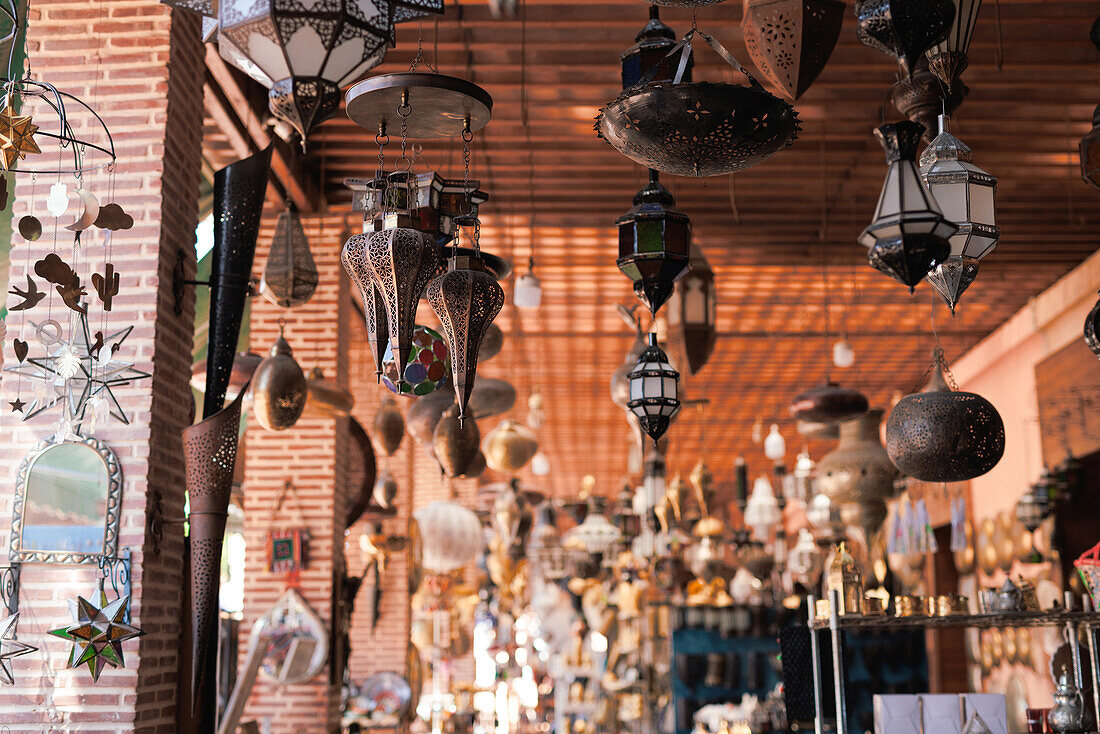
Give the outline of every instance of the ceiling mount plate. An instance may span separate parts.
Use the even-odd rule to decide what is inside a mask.
[[[493,102],[488,92],[472,82],[449,76],[431,73],[408,72],[383,75],[364,80],[351,87],[346,93],[346,111],[351,120],[370,132],[377,132],[383,123],[388,134],[395,137],[401,134],[401,119],[397,112],[407,91],[407,100],[411,109],[407,119],[407,137],[415,139],[443,138],[462,135],[468,119],[470,131],[476,132],[489,122]]]

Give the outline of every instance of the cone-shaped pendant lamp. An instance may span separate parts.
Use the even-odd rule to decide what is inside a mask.
[[[375,361],[375,372],[377,380],[381,379],[383,363],[390,336],[388,319],[384,300],[374,280],[373,272],[365,256],[368,242],[368,234],[355,234],[345,244],[341,253],[341,260],[346,272],[360,291],[369,344]]]

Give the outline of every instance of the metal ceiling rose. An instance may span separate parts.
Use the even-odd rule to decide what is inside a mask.
[[[745,0],[741,25],[749,55],[766,82],[780,91],[791,100],[795,100],[803,94],[822,71],[834,48],[841,32],[845,3],[838,0]]]
[[[880,51],[898,60],[907,74],[912,72],[926,51],[944,40],[947,36],[955,16],[955,7],[952,0],[864,0],[856,3],[854,8],[857,19],[857,36],[864,45]]]
[[[454,393],[449,383],[433,393],[417,399],[407,411],[406,422],[407,431],[415,440],[423,446],[430,447],[433,441],[435,427],[446,409],[454,403]]]
[[[346,109],[349,119],[374,134],[381,128],[395,135],[403,127],[397,110],[405,104],[411,109],[405,123],[407,137],[417,139],[428,139],[460,136],[466,128],[474,133],[484,127],[490,119],[493,101],[489,93],[474,83],[454,77],[434,73],[406,72],[378,76],[366,79],[348,89],[346,96]]]
[[[505,380],[478,376],[475,382],[467,410],[468,414],[477,420],[504,414],[513,408],[516,401],[516,388]]]
[[[352,236],[345,244],[341,252],[341,260],[343,267],[359,290],[361,296],[368,340],[375,363],[375,374],[380,381],[384,359],[390,336],[386,304],[375,282],[367,255],[368,235],[360,233]]]
[[[308,394],[308,383],[286,340],[280,335],[271,348],[268,357],[263,360],[257,368],[252,381],[253,413],[258,423],[267,430],[274,431],[286,430],[294,425],[302,414]]]
[[[886,424],[886,448],[891,460],[903,473],[923,481],[936,482],[964,481],[985,474],[997,464],[1004,453],[1005,437],[1003,421],[993,405],[977,394],[952,390],[945,381],[942,351],[936,350],[931,378],[923,391],[903,397],[892,410]]]
[[[1100,299],[1097,303],[1086,317],[1084,329],[1084,336],[1086,344],[1095,355],[1100,359]]]
[[[597,133],[623,155],[641,165],[664,173],[695,177],[729,174],[755,166],[793,143],[800,128],[797,113],[791,105],[768,92],[750,76],[750,86],[708,82],[676,83],[653,83],[632,87],[601,109],[597,122]]]
[[[841,387],[835,383],[829,382],[822,385],[812,388],[801,393],[794,398],[789,408],[791,416],[798,421],[817,423],[837,423],[853,419],[867,411],[869,406],[867,398],[857,390]]]
[[[398,450],[405,434],[405,420],[392,396],[386,395],[383,399],[380,407],[374,418],[373,425],[375,437],[379,442],[385,454],[390,457]]]
[[[475,421],[468,416],[465,420],[459,421],[457,406],[453,405],[445,411],[436,426],[433,437],[433,446],[436,458],[445,474],[453,478],[465,476],[470,468],[475,462],[481,439],[480,431]]]
[[[479,354],[479,360],[483,362],[499,354],[503,347],[504,335],[499,326],[494,323],[490,324],[483,337],[481,347]]]
[[[503,473],[514,474],[527,464],[538,450],[538,442],[533,432],[525,426],[506,419],[485,437],[483,448],[489,468]]]

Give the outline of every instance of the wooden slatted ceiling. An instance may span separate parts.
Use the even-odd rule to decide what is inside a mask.
[[[892,60],[858,43],[850,5],[841,39],[825,71],[797,105],[804,129],[794,147],[735,177],[699,180],[665,177],[717,274],[721,339],[708,367],[683,383],[686,394],[712,400],[704,414],[707,459],[720,482],[728,482],[735,457],[744,453],[755,473],[767,466],[760,447],[749,440],[754,422],[780,422],[791,458],[801,444],[785,411],[792,395],[824,380],[828,345],[843,328],[857,353],[857,365],[832,376],[866,391],[873,405],[884,407],[918,382],[934,343],[931,314],[949,358],[957,357],[1097,247],[1097,194],[1078,179],[1076,147],[1100,98],[1100,55],[1087,39],[1097,8],[1093,2],[985,0],[964,79],[971,91],[954,120],[954,131],[974,149],[977,163],[998,177],[998,217],[1004,235],[953,318],[925,284],[911,297],[905,288],[870,269],[855,238],[870,219],[885,168],[871,127],[898,114],[882,102],[897,73]],[[475,139],[473,173],[493,198],[483,210],[482,246],[512,259],[521,272],[533,246],[544,289],[543,307],[532,315],[507,305],[497,321],[508,336],[504,353],[483,365],[484,374],[511,380],[521,392],[516,414],[524,416],[527,394],[540,389],[549,418],[540,436],[554,472],[531,482],[560,495],[574,492],[583,474],[596,474],[602,491],[615,492],[626,468],[627,422],[608,397],[608,383],[633,338],[613,310],[613,305],[634,302],[627,279],[616,270],[614,219],[627,209],[646,173],[593,135],[596,109],[619,92],[618,58],[646,19],[646,5],[635,0],[593,3],[576,0],[530,1],[525,64],[520,19],[494,19],[481,2],[449,6],[444,18],[424,22],[425,51],[440,71],[474,80],[494,95],[493,122]],[[374,170],[376,151],[370,135],[340,115],[316,133],[304,169],[321,178],[330,208],[347,209],[350,198],[340,179]],[[699,26],[717,37],[746,64],[738,3],[731,1],[699,11]],[[687,410],[671,430],[670,470],[688,471],[698,456],[700,418]],[[461,151],[455,141],[425,141],[419,164],[461,176]],[[377,73],[405,70],[415,54],[418,29],[415,24],[400,27],[397,44]],[[698,51],[695,79],[734,79],[708,49]],[[214,160],[232,160],[225,133],[208,120],[207,151]],[[691,11],[665,8],[661,17],[681,34],[691,25]],[[526,73],[528,126],[523,126],[521,88]],[[829,446],[815,443],[811,449],[817,459]],[[435,321],[425,306],[422,319]]]

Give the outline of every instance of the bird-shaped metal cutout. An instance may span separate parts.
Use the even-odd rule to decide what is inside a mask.
[[[9,311],[27,310],[37,305],[46,295],[46,291],[39,291],[35,282],[29,274],[26,276],[28,285],[26,291],[22,290],[17,286],[13,286],[9,293],[24,299],[21,303],[15,305],[9,308]]]
[[[35,273],[56,286],[56,290],[66,305],[72,310],[82,314],[87,314],[87,307],[81,302],[86,293],[85,289],[81,284],[80,279],[76,272],[55,253],[49,253],[41,260],[35,263],[34,269]]]

